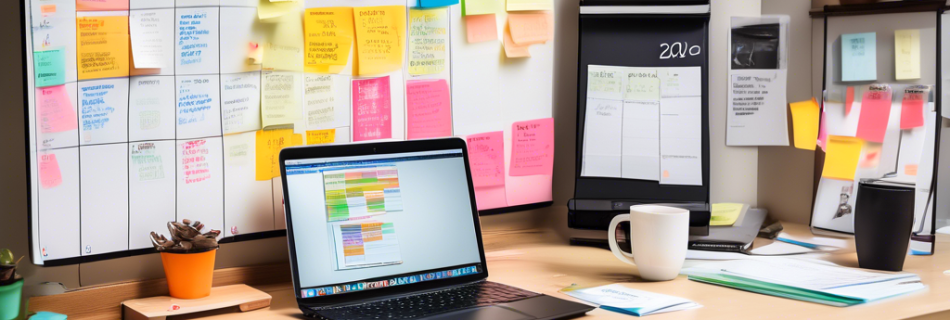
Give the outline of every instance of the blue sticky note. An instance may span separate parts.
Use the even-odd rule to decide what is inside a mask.
[[[61,85],[65,83],[65,48],[58,48],[50,50],[34,52],[34,63],[35,87],[46,87],[50,86]]]
[[[459,4],[459,0],[418,0],[421,8],[427,8],[442,7]]]
[[[871,32],[869,33],[845,34],[841,36],[841,69],[842,81],[875,81],[877,76],[876,59],[876,33]]]
[[[51,312],[41,311],[29,318],[32,320],[66,320],[67,316],[65,315]]]

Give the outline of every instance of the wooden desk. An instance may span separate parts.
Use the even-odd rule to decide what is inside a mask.
[[[561,298],[571,299],[557,290],[575,283],[584,286],[593,286],[620,282],[629,287],[687,298],[702,304],[704,308],[649,316],[652,320],[677,319],[744,319],[748,318],[783,319],[901,319],[919,317],[930,319],[950,319],[950,275],[944,275],[942,271],[950,269],[950,245],[938,243],[937,255],[931,256],[912,256],[907,258],[904,270],[920,275],[928,290],[869,304],[840,308],[751,293],[687,280],[685,276],[666,282],[644,282],[636,276],[636,268],[617,260],[610,252],[602,249],[570,246],[551,232],[534,230],[486,232],[485,237],[490,280],[516,286]],[[268,309],[243,313],[204,314],[195,319],[304,319],[296,305],[291,283],[254,286],[273,295],[272,306]],[[824,259],[846,266],[857,266],[856,256],[852,249],[826,257]],[[596,309],[582,319],[633,319],[632,317]],[[787,225],[785,230],[795,236],[811,236],[806,227],[798,225]],[[757,245],[766,244],[769,240],[759,239]]]

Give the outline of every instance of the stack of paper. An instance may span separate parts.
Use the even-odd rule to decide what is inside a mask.
[[[703,264],[695,267],[684,269],[682,273],[688,275],[691,280],[769,295],[842,307],[865,303],[908,293],[926,288],[917,275],[908,273],[878,273],[842,267],[831,264],[784,258],[770,258],[767,259],[723,261]]]
[[[687,299],[628,288],[618,284],[603,286],[583,289],[573,286],[560,290],[565,294],[597,305],[603,309],[620,313],[641,316],[698,308],[703,306]]]

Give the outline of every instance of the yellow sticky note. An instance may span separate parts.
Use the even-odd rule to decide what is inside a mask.
[[[553,0],[507,0],[507,11],[522,11],[545,10],[553,10]]]
[[[284,16],[291,12],[295,11],[296,9],[300,8],[300,3],[297,1],[280,1],[260,0],[258,7],[258,17],[260,20],[264,20],[276,18]]]
[[[299,10],[277,19],[273,31],[264,47],[262,68],[265,70],[288,71],[303,72],[304,66],[304,40],[303,21],[299,14]]]
[[[744,206],[743,204],[735,203],[713,203],[712,208],[710,226],[730,226],[735,223],[741,213]]]
[[[357,75],[378,75],[396,71],[402,68],[404,51],[406,39],[406,6],[380,6],[355,8],[354,13],[357,49]]]
[[[129,77],[130,57],[128,16],[90,16],[77,18],[77,37],[78,45],[77,49],[78,75],[79,80],[119,77]]]
[[[262,75],[261,106],[261,113],[262,125],[266,127],[274,125],[280,125],[291,124],[298,120],[302,117],[301,107],[302,93],[302,73],[278,71],[264,71]]]
[[[447,46],[449,42],[448,37],[447,8],[437,8],[433,9],[410,9],[409,45],[409,75],[424,75],[441,73],[446,67]]]
[[[302,146],[303,144],[303,138],[302,134],[293,134],[292,138],[292,142],[291,146]]]
[[[304,16],[305,30],[305,67],[307,72],[318,73],[340,73],[348,63],[354,39],[353,9],[348,7],[333,7],[331,8],[315,8],[307,9]]]
[[[920,29],[908,29],[906,30],[895,30],[895,76],[897,80],[920,79]]]
[[[855,137],[839,136],[829,135],[826,148],[826,153],[822,176],[826,178],[845,180],[853,180],[855,175],[861,150],[864,143],[861,139]]]
[[[334,143],[335,141],[335,129],[327,129],[323,130],[315,130],[307,131],[307,145],[314,145]]]
[[[269,180],[276,177],[280,176],[279,157],[279,152],[290,143],[292,142],[293,129],[281,129],[279,130],[260,130],[256,132],[256,180],[261,181]]]
[[[478,15],[490,14],[494,14],[498,12],[498,0],[461,0],[462,10],[463,16]]]
[[[792,103],[790,105],[792,115],[795,147],[800,149],[811,150],[815,150],[817,143],[820,116],[819,115],[819,107],[814,99],[810,100]]]
[[[518,45],[512,40],[509,28],[508,29],[507,25],[504,33],[504,48],[507,58],[515,58],[530,57],[530,53],[528,49],[529,45]]]

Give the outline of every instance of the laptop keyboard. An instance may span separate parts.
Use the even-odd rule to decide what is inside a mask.
[[[346,319],[414,319],[464,309],[510,302],[537,296],[541,294],[493,282],[483,281],[476,283],[450,289],[424,293],[374,302],[348,306],[327,308],[313,308],[314,316],[318,318],[335,320]]]

